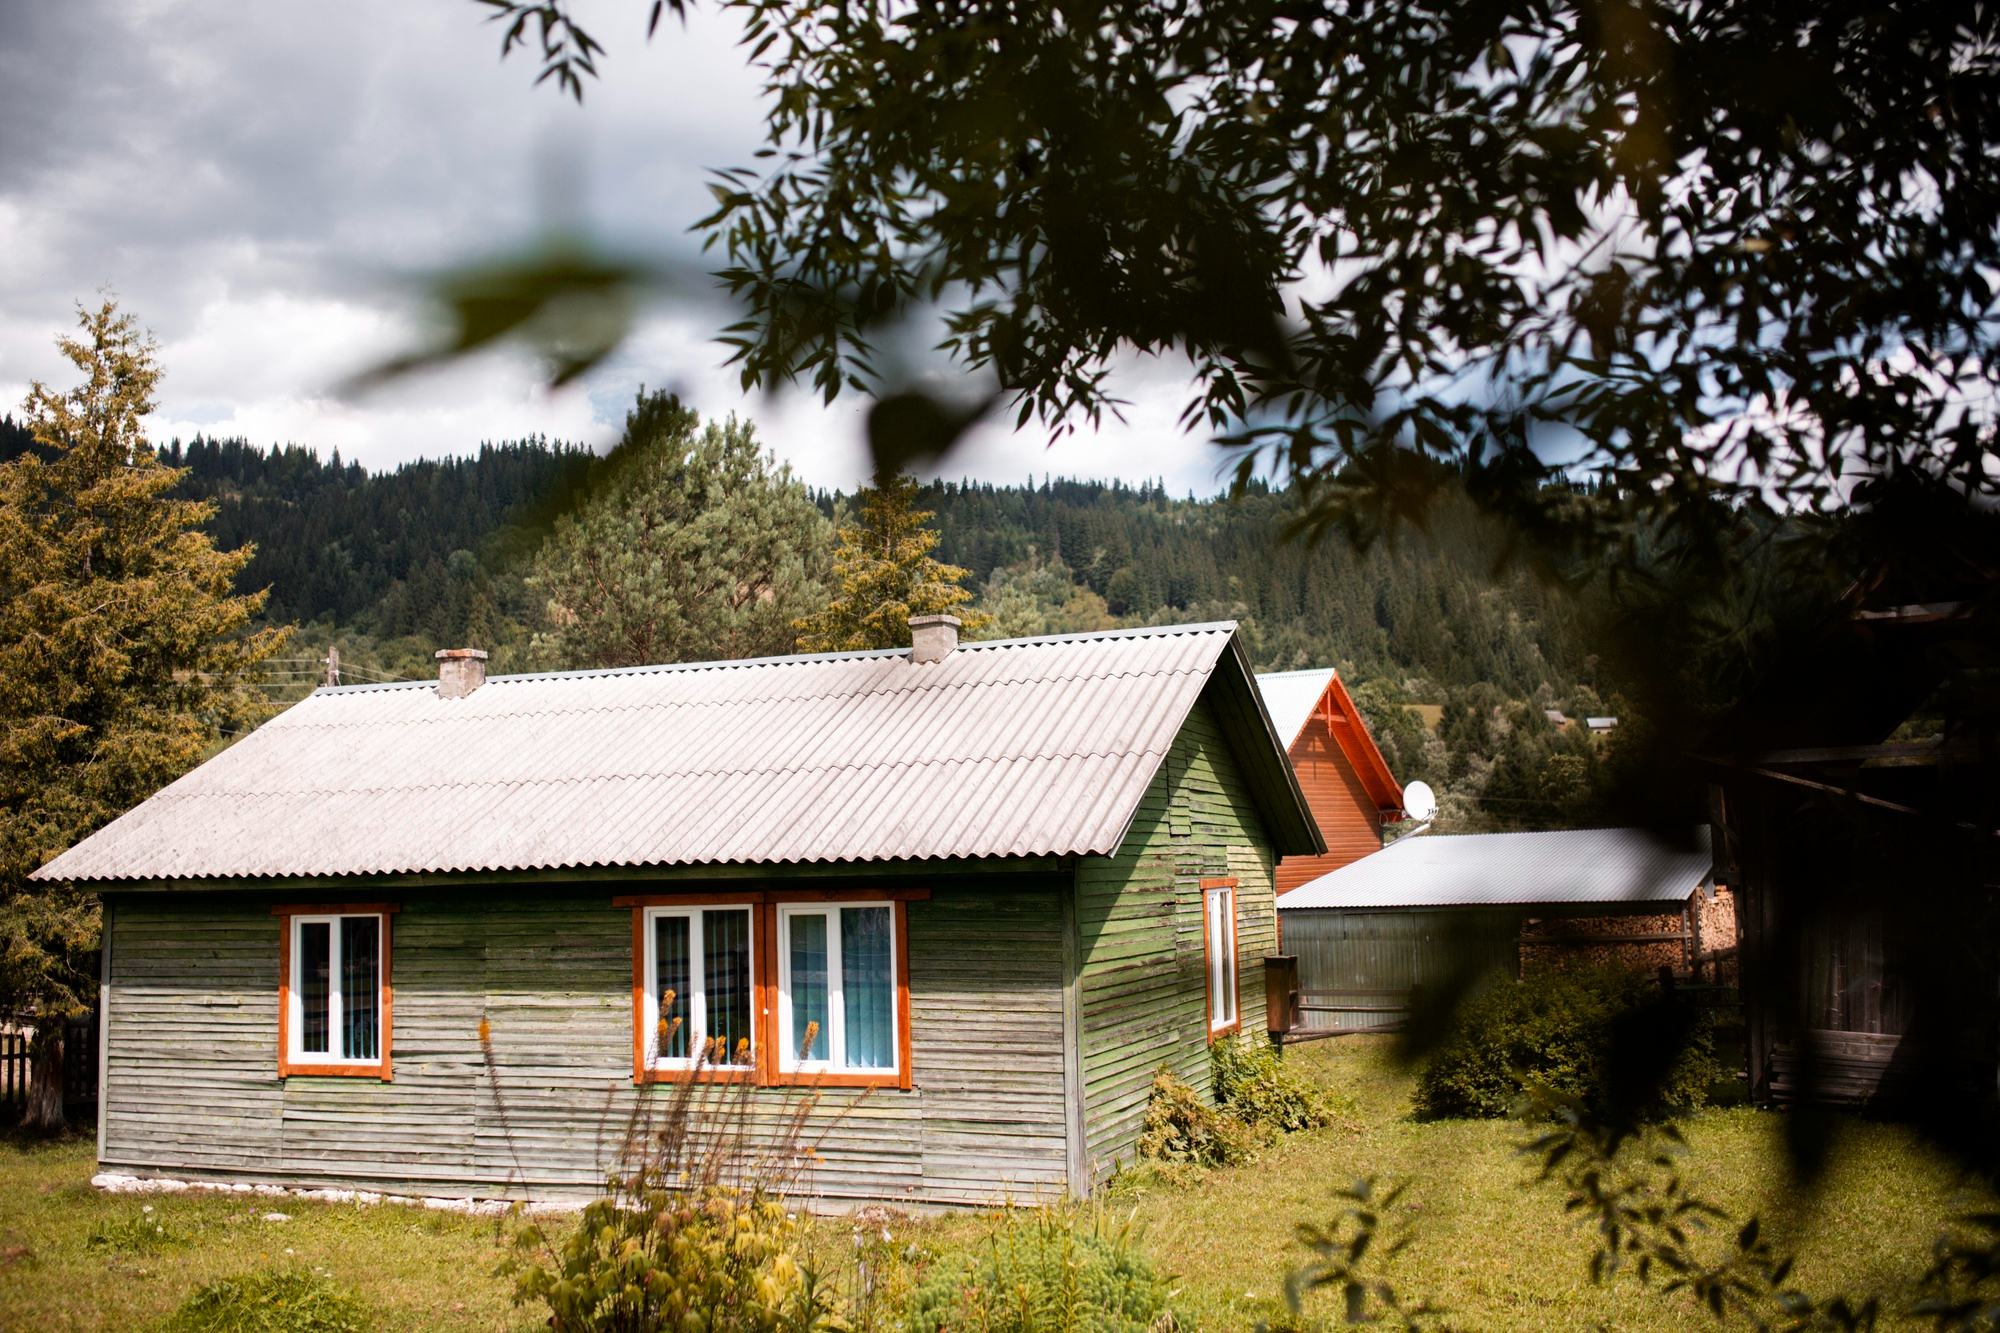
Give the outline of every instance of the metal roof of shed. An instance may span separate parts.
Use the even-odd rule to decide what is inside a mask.
[[[1295,741],[1336,674],[1332,667],[1291,671],[1258,673],[1256,679],[1277,734],[1288,748]]]
[[[1568,904],[1684,901],[1708,879],[1712,870],[1707,828],[1697,829],[1690,844],[1675,846],[1637,828],[1596,829],[1464,835],[1409,834],[1379,851],[1290,891],[1278,901],[1280,911],[1365,908],[1380,909],[1533,904]]]
[[[1120,843],[1142,796],[1199,695],[1214,681],[1216,710],[1281,854],[1320,843],[1284,754],[1264,717],[1233,622],[966,644],[939,663],[917,664],[899,650],[490,678],[469,697],[445,700],[431,681],[321,689],[46,865],[37,878],[89,881],[282,877],[676,864],[819,862],[1112,853]]]

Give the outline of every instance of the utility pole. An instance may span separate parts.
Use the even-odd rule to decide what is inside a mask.
[[[340,677],[339,656],[337,646],[330,645],[325,662],[325,674],[323,682],[324,687],[334,687],[340,684]]]

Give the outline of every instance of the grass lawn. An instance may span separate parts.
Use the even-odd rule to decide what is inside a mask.
[[[540,1323],[509,1306],[502,1282],[489,1276],[501,1256],[493,1221],[398,1206],[362,1207],[258,1196],[172,1195],[104,1195],[92,1188],[94,1142],[26,1143],[17,1140],[0,1144],[0,1331],[139,1330],[173,1310],[200,1283],[274,1264],[294,1263],[324,1269],[376,1307],[387,1330],[526,1330]],[[170,1244],[152,1250],[131,1248],[139,1218],[168,1228]],[[127,1244],[91,1245],[91,1233],[103,1227]],[[260,1220],[273,1211],[290,1216],[284,1223]]]
[[[1211,1172],[1196,1185],[1149,1187],[1139,1178],[1112,1191],[1138,1212],[1150,1254],[1181,1279],[1180,1305],[1202,1328],[1243,1329],[1280,1309],[1283,1274],[1306,1257],[1293,1238],[1297,1222],[1333,1216],[1331,1190],[1366,1176],[1408,1182],[1415,1238],[1390,1269],[1399,1294],[1448,1308],[1453,1325],[1470,1329],[1713,1329],[1713,1321],[1689,1308],[1687,1297],[1650,1294],[1629,1277],[1593,1287],[1587,1269],[1592,1239],[1563,1215],[1558,1185],[1528,1186],[1532,1173],[1513,1148],[1529,1134],[1519,1123],[1486,1121],[1415,1122],[1409,1114],[1412,1079],[1388,1065],[1378,1039],[1345,1038],[1294,1048],[1287,1054],[1358,1100],[1358,1126],[1293,1135],[1249,1166]],[[1799,1199],[1789,1191],[1779,1143],[1783,1117],[1746,1108],[1703,1111],[1683,1126],[1690,1144],[1686,1169],[1698,1192],[1739,1216],[1760,1213],[1777,1245],[1800,1260],[1795,1283],[1814,1295],[1903,1291],[1928,1266],[1930,1246],[1945,1222],[1964,1206],[1951,1165],[1927,1153],[1901,1127],[1857,1121],[1846,1124],[1834,1168],[1817,1192]]]
[[[1147,1253],[1177,1280],[1176,1313],[1203,1330],[1246,1330],[1279,1311],[1282,1275],[1304,1257],[1292,1238],[1297,1222],[1331,1213],[1331,1188],[1368,1175],[1409,1182],[1416,1235],[1391,1272],[1401,1292],[1449,1308],[1455,1326],[1477,1330],[1714,1328],[1682,1299],[1645,1294],[1628,1278],[1597,1288],[1587,1280],[1588,1238],[1564,1219],[1553,1187],[1532,1188],[1513,1148],[1525,1131],[1506,1122],[1416,1123],[1408,1117],[1409,1078],[1386,1065],[1379,1048],[1352,1039],[1297,1048],[1290,1055],[1359,1103],[1356,1125],[1291,1136],[1250,1165],[1171,1185],[1138,1173],[1114,1184],[1106,1206],[1118,1221],[1135,1212]],[[490,1275],[502,1254],[494,1222],[394,1206],[364,1207],[270,1198],[100,1195],[86,1183],[94,1169],[89,1142],[37,1143],[0,1142],[0,1330],[142,1330],[207,1280],[287,1261],[326,1270],[378,1310],[383,1330],[524,1331],[541,1326],[534,1312],[510,1308],[505,1282]],[[1781,1245],[1799,1254],[1798,1281],[1812,1293],[1908,1290],[1941,1226],[1958,1207],[1952,1171],[1893,1126],[1852,1122],[1830,1179],[1813,1196],[1789,1204],[1777,1144],[1781,1118],[1745,1109],[1707,1111],[1688,1123],[1689,1173],[1702,1192],[1736,1212],[1761,1212]],[[893,1221],[897,1249],[910,1240],[932,1254],[976,1241],[987,1221],[966,1216]],[[169,1243],[156,1249],[132,1247],[138,1221],[167,1228]],[[838,1241],[853,1223],[828,1218],[822,1240]]]

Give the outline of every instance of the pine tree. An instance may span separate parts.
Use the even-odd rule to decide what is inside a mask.
[[[529,583],[543,597],[547,628],[535,637],[530,654],[543,665],[568,669],[777,655],[792,651],[795,620],[821,603],[828,526],[800,481],[760,450],[751,424],[734,419],[701,427],[697,414],[668,393],[641,394],[627,418],[624,438],[580,513],[560,521],[537,557]]]
[[[934,514],[916,508],[917,485],[901,472],[860,491],[855,498],[861,521],[841,528],[833,566],[840,590],[825,609],[798,622],[800,650],[810,652],[896,648],[910,644],[909,617],[943,613],[960,614],[968,634],[983,627],[991,618],[977,611],[954,611],[973,596],[959,585],[969,571],[934,559],[930,554],[941,538],[928,524]]]
[[[228,730],[253,724],[265,709],[256,685],[259,664],[281,646],[288,630],[244,631],[263,595],[234,595],[232,581],[252,552],[220,552],[200,529],[213,506],[171,497],[181,472],[162,465],[141,431],[159,375],[152,341],[108,298],[94,311],[79,307],[80,337],[57,342],[85,379],[66,394],[34,382],[24,405],[36,447],[0,465],[0,994],[33,1011],[38,1025],[29,1123],[60,1124],[60,1019],[87,1006],[96,989],[87,956],[97,946],[100,916],[95,898],[70,886],[33,883],[26,876],[78,840],[189,768]]]

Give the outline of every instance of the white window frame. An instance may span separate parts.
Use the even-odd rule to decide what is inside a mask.
[[[697,1056],[707,1042],[707,988],[702,913],[709,911],[743,911],[748,913],[751,1016],[751,1049],[748,1064],[702,1061],[701,1068],[733,1072],[755,1069],[759,1054],[759,909],[757,903],[748,901],[645,908],[643,919],[644,974],[644,1067],[650,1071],[687,1071],[697,1067]],[[686,1057],[660,1057],[658,1031],[660,1020],[656,921],[675,917],[689,919],[691,993],[688,998]]]
[[[1211,1037],[1235,1028],[1240,1025],[1240,961],[1238,957],[1235,886],[1218,886],[1203,888],[1203,927],[1207,967],[1204,983],[1208,1001],[1208,1024]],[[1220,915],[1222,940],[1215,939],[1216,903],[1223,905]],[[1216,983],[1218,955],[1221,963],[1221,977],[1225,994],[1218,996]],[[1226,1010],[1217,1003],[1226,999]]]
[[[887,899],[780,904],[777,909],[778,1011],[777,1041],[781,1073],[852,1075],[887,1078],[901,1077],[903,1021],[897,939],[900,922],[896,903]],[[851,1066],[846,1065],[844,978],[842,969],[840,914],[843,909],[882,908],[889,910],[891,935],[890,972],[892,1063],[885,1066]],[[793,1029],[791,962],[791,922],[796,916],[825,916],[828,920],[828,1029],[815,1044],[815,1050],[826,1050],[828,1056],[802,1061],[796,1056],[798,1041]]]
[[[301,1066],[335,1066],[369,1070],[385,1065],[388,1042],[387,1020],[381,994],[387,983],[385,954],[389,924],[385,913],[363,913],[290,915],[289,1042],[288,1063]],[[346,1008],[341,967],[345,921],[374,920],[377,924],[375,993],[372,998],[376,1014],[376,1054],[369,1057],[344,1057],[338,1053]],[[318,924],[330,924],[329,959],[328,1052],[307,1051],[304,1047],[304,974],[303,927]]]

